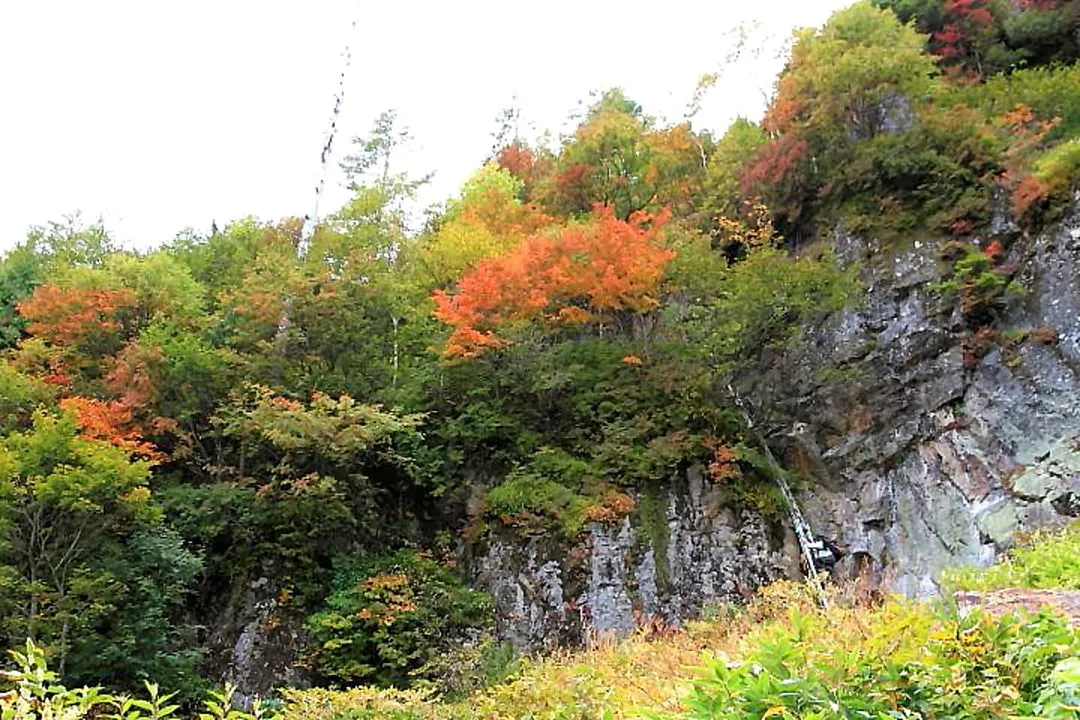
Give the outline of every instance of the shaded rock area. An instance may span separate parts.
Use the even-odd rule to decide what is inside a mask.
[[[239,707],[249,708],[256,697],[267,697],[276,686],[309,687],[310,678],[300,662],[307,642],[303,619],[283,608],[270,581],[264,577],[249,583],[243,592],[229,602],[212,631],[207,643],[212,653],[207,659],[206,670],[213,676],[236,687],[235,701]]]

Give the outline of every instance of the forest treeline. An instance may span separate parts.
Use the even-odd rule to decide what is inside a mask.
[[[491,628],[491,601],[455,574],[459,535],[474,543],[493,531],[579,535],[585,527],[644,511],[636,500],[642,489],[693,463],[763,513],[780,509],[766,464],[732,403],[727,383],[826,315],[859,300],[858,268],[835,261],[828,240],[837,229],[893,241],[917,233],[955,237],[962,249],[953,290],[974,328],[1007,300],[1003,239],[986,231],[1002,212],[1030,231],[1057,219],[1069,204],[1080,172],[1080,4],[1077,0],[881,0],[838,11],[823,28],[800,31],[763,121],[738,120],[723,133],[655,119],[617,88],[597,95],[572,132],[550,144],[515,136],[508,121],[473,176],[415,232],[407,208],[424,181],[395,172],[395,160],[409,136],[393,113],[384,114],[344,161],[351,198],[304,239],[301,220],[239,220],[206,234],[188,231],[150,253],[120,250],[101,225],[63,222],[36,227],[0,261],[0,640],[16,648],[32,637],[67,683],[134,689],[147,677],[189,696],[203,688],[203,653],[214,619],[255,578],[270,578],[281,604],[307,619],[309,668],[325,682],[404,686],[420,678],[445,679],[444,649],[465,631]],[[494,641],[481,645],[479,666],[502,651]]]

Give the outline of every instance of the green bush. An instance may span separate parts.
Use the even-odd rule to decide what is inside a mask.
[[[555,449],[546,448],[534,455],[532,462],[511,474],[504,482],[487,491],[485,511],[508,525],[539,532],[551,526],[559,529],[564,535],[572,537],[583,527],[588,499],[571,488],[580,486],[581,476],[574,476],[575,472],[589,472],[588,463]]]
[[[1033,165],[1033,173],[1035,177],[1047,185],[1051,192],[1067,190],[1073,186],[1080,178],[1080,138],[1076,138],[1060,144],[1048,150],[1034,160]]]
[[[1012,299],[1024,293],[1023,287],[1009,279],[995,264],[995,260],[972,244],[955,241],[942,246],[941,255],[947,266],[941,282],[931,285],[931,289],[952,300],[959,300],[961,311],[970,330],[976,330],[993,325]]]
[[[1017,70],[1013,73],[993,76],[985,82],[966,86],[943,85],[939,87],[938,103],[947,106],[964,105],[979,111],[987,118],[999,117],[1021,104],[1029,107],[1040,120],[1061,118],[1062,122],[1048,137],[1050,141],[1074,136],[1080,132],[1080,93],[1076,92],[1080,84],[1080,65],[1057,67],[1041,67]]]
[[[985,180],[1000,173],[1003,145],[980,113],[965,107],[941,108],[927,105],[920,108],[918,121],[903,134],[881,134],[854,144],[847,155],[823,171],[828,192],[824,194],[823,219],[827,219],[826,228],[838,222],[853,230],[878,232],[892,235],[909,232],[918,227],[948,231],[958,220],[980,225],[988,219],[992,185]]]
[[[800,335],[805,328],[829,313],[840,310],[859,297],[861,287],[852,268],[844,269],[829,255],[820,260],[807,257],[793,257],[780,250],[764,248],[752,253],[743,261],[730,268],[720,293],[701,308],[687,324],[694,335],[690,338],[717,365],[725,369],[758,360],[766,350],[787,344]]]
[[[483,593],[468,588],[448,569],[425,555],[411,551],[401,551],[392,555],[372,559],[340,570],[335,579],[335,589],[326,602],[325,608],[308,618],[308,628],[314,641],[313,666],[321,675],[349,684],[361,682],[387,686],[405,686],[421,675],[421,669],[431,664],[447,648],[466,639],[468,631],[481,631],[489,627],[493,619],[490,599]]]
[[[21,373],[5,361],[0,360],[0,434],[18,429],[28,423],[31,413],[39,407],[49,404],[55,394],[54,390],[41,381]]]
[[[768,717],[829,719],[858,718],[1075,718],[1080,698],[1080,635],[1066,617],[1054,610],[991,617],[977,610],[961,617],[945,605],[892,603],[871,611],[840,607],[825,611],[793,607],[787,620],[768,623],[745,638],[737,663],[724,656],[711,661],[687,701],[687,720],[755,720]],[[1004,561],[985,569],[968,569],[949,573],[944,580],[946,587],[981,590],[1005,587],[1080,588],[1080,524],[1061,532],[1037,534]]]

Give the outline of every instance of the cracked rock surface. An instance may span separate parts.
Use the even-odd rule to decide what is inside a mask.
[[[916,597],[935,595],[943,568],[965,564],[987,565],[1010,546],[1014,532],[1063,524],[1080,512],[1080,198],[1066,220],[1035,237],[1024,236],[1008,219],[996,218],[991,234],[972,243],[1003,239],[1025,294],[1001,316],[996,330],[1020,341],[999,344],[973,361],[964,350],[972,335],[957,307],[934,290],[942,278],[941,248],[947,238],[925,238],[894,244],[837,233],[833,246],[841,263],[857,263],[867,292],[865,301],[812,327],[798,346],[772,356],[738,382],[740,394],[750,400],[780,461],[806,478],[798,498],[813,529],[845,547],[846,555],[835,571],[839,576],[866,576],[888,589]],[[591,527],[579,547],[568,548],[551,539],[497,533],[471,556],[471,580],[495,596],[502,636],[532,650],[561,642],[580,642],[590,634],[625,634],[648,617],[674,625],[716,604],[741,601],[766,582],[798,574],[797,548],[785,522],[761,517],[691,471],[677,478],[663,479],[651,502],[658,509],[647,523],[637,513],[617,524]]]

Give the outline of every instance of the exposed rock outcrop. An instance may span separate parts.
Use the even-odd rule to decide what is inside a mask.
[[[788,462],[814,477],[800,497],[815,528],[840,540],[849,550],[845,571],[873,567],[891,589],[919,597],[934,593],[941,569],[960,564],[986,564],[1010,545],[1014,531],[1059,524],[1078,513],[1080,409],[1080,286],[1080,210],[1061,225],[1033,239],[1016,237],[1006,262],[1015,265],[1025,294],[996,324],[997,342],[979,359],[967,348],[973,337],[956,308],[937,294],[933,284],[941,280],[937,255],[943,241],[915,243],[883,261],[877,247],[864,260],[868,297],[865,306],[840,313],[814,334],[803,350],[778,360],[765,382],[754,383],[755,395],[775,430],[771,442],[784,448]],[[867,247],[850,238],[839,239],[840,248]]]
[[[302,619],[282,605],[272,584],[265,576],[249,583],[246,588],[229,602],[213,630],[207,644],[211,654],[206,667],[207,672],[236,687],[235,701],[239,707],[248,708],[256,697],[268,697],[276,686],[308,687],[310,678],[300,662],[307,640]]]
[[[842,263],[858,263],[867,292],[865,303],[829,318],[797,347],[769,357],[739,383],[743,396],[751,399],[774,450],[806,480],[798,498],[815,531],[839,541],[847,555],[835,571],[913,596],[933,595],[942,569],[960,564],[987,564],[1010,545],[1015,531],[1059,525],[1080,512],[1080,204],[1060,225],[1036,237],[1025,237],[1004,217],[996,219],[992,231],[1010,248],[1007,259],[1025,293],[995,322],[996,342],[977,355],[971,350],[973,332],[957,305],[934,286],[943,280],[939,255],[946,239],[922,238],[901,247],[838,233],[834,249]],[[732,498],[693,472],[662,489],[662,523],[639,512],[615,526],[593,526],[581,547],[562,548],[550,539],[497,535],[472,558],[473,581],[495,596],[503,636],[524,648],[583,638],[591,631],[624,634],[645,617],[675,624],[712,604],[739,600],[769,580],[798,573],[797,553],[789,530],[733,503]],[[639,498],[639,506],[655,504],[656,498]]]
[[[744,601],[756,588],[772,580],[798,574],[793,539],[780,522],[768,520],[752,510],[735,506],[728,492],[709,483],[694,469],[640,500],[636,513],[615,524],[591,524],[580,545],[568,548],[546,536],[523,539],[508,532],[496,534],[472,562],[474,584],[489,591],[496,602],[499,634],[520,647],[536,650],[567,642],[580,642],[594,635],[624,635],[643,622],[675,625],[713,604]]]

